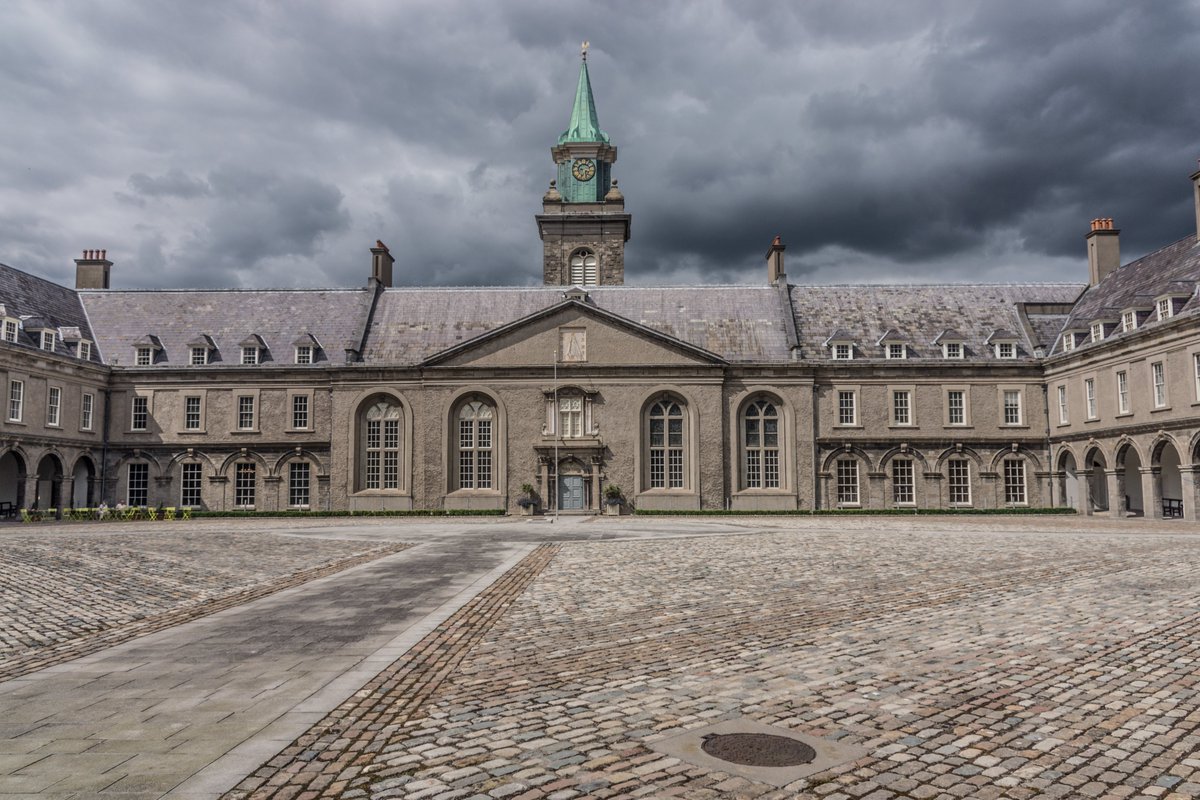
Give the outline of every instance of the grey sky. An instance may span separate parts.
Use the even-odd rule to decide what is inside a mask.
[[[397,284],[525,284],[542,278],[534,215],[553,170],[548,151],[570,116],[581,38],[592,41],[589,63],[601,123],[620,150],[615,171],[634,221],[625,265],[628,283],[761,282],[770,236],[783,234],[792,282],[1085,279],[1083,236],[1092,217],[1115,217],[1127,259],[1178,239],[1194,226],[1187,178],[1200,156],[1200,0],[1122,1],[695,2],[328,2],[18,2],[5,4],[0,39],[0,261],[69,284],[80,250],[105,247],[114,263],[114,286],[361,286],[369,271],[369,246],[380,237],[397,257]]]

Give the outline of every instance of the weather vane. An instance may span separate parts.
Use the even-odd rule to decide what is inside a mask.
[[[584,40],[581,45],[581,54],[582,60],[586,61],[587,53],[589,45],[589,41]]]

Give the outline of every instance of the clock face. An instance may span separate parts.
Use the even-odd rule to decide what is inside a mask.
[[[575,159],[572,168],[572,173],[575,178],[581,182],[585,182],[591,179],[595,174],[596,170],[596,166],[593,160],[585,158]]]

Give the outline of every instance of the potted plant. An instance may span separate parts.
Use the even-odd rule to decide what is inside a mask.
[[[535,488],[530,483],[524,483],[520,489],[520,494],[517,500],[517,505],[520,507],[522,516],[531,516],[535,513],[537,505],[537,497]]]
[[[623,493],[620,487],[614,484],[609,484],[603,492],[605,501],[606,513],[608,515],[616,516],[620,514],[621,504],[623,500]]]

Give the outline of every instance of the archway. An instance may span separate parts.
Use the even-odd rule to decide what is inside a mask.
[[[20,455],[13,451],[9,451],[0,458],[0,503],[9,503],[9,506],[0,506],[4,511],[14,510],[25,506],[24,487],[26,477],[26,467],[25,462]]]
[[[1119,460],[1119,469],[1123,470],[1125,493],[1126,511],[1131,514],[1145,515],[1145,507],[1142,486],[1140,456],[1132,445],[1126,445],[1123,449],[1123,459]]]
[[[93,504],[96,470],[90,458],[84,455],[77,461],[73,473],[73,495],[71,499],[71,506],[77,508],[90,508]]]
[[[39,462],[37,472],[37,493],[32,506],[39,509],[56,508],[60,506],[60,494],[63,475],[63,465],[57,456],[53,454],[47,454]]]
[[[1163,517],[1182,517],[1184,513],[1184,500],[1180,468],[1181,460],[1177,450],[1170,442],[1163,442],[1158,449],[1158,469],[1155,476],[1157,496],[1161,498]]]
[[[1085,469],[1088,495],[1092,511],[1108,511],[1110,507],[1110,500],[1108,493],[1106,470],[1107,465],[1103,455],[1097,448],[1093,448],[1085,457]]]
[[[1077,466],[1074,455],[1070,451],[1064,450],[1060,456],[1059,463],[1059,472],[1061,476],[1061,506],[1069,508],[1082,509],[1081,499],[1086,496],[1086,487],[1077,472]]]

